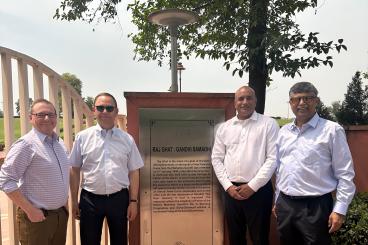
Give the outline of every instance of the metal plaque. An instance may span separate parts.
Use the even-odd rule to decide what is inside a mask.
[[[199,244],[204,245],[223,244],[223,217],[220,198],[220,188],[211,164],[211,152],[215,134],[215,125],[224,120],[224,111],[220,109],[140,109],[140,147],[144,157],[145,165],[141,172],[141,204],[140,208],[141,216],[141,244],[154,245],[194,245]]]

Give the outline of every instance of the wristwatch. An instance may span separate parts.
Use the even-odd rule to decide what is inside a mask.
[[[136,199],[131,199],[130,202],[133,202],[138,203],[138,200]]]

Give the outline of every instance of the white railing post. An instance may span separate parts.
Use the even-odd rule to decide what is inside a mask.
[[[11,57],[5,53],[1,53],[1,62],[2,66],[1,70],[2,72],[3,98],[4,120],[5,143],[5,151],[7,152],[14,140],[14,134],[13,119],[14,115],[13,104],[12,79]],[[8,199],[8,218],[9,234],[9,238],[10,244],[17,244],[19,243],[17,234],[16,233],[15,210],[15,207],[10,199]]]
[[[29,130],[30,128],[30,124],[28,119],[29,103],[29,94],[28,81],[28,77],[27,64],[23,62],[23,59],[19,58],[18,61],[18,69],[19,91],[19,114],[20,118],[21,134],[22,135],[26,134]]]
[[[35,64],[32,66],[33,70],[33,75],[34,93],[34,100],[41,98],[45,98],[44,97],[43,89],[44,91],[43,84],[43,76],[40,70],[38,65]]]
[[[75,134],[76,134],[82,130],[83,120],[83,114],[81,108],[81,104],[79,100],[73,100],[74,118],[74,130]]]
[[[72,135],[72,111],[70,91],[68,89],[65,85],[65,84],[61,86],[62,103],[63,125],[64,142],[69,151],[71,150],[73,142]],[[74,219],[71,217],[68,221],[68,225],[67,244],[72,245],[70,244],[76,245],[75,224]],[[70,200],[69,201],[69,207],[71,207],[71,205]]]
[[[48,77],[49,81],[49,100],[55,107],[56,113],[59,117],[59,110],[58,93],[58,84],[56,79],[54,76],[50,76]],[[59,136],[60,131],[60,127],[58,122],[55,129],[55,131]]]

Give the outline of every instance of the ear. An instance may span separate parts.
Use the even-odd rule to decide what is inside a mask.
[[[319,97],[317,97],[316,100],[317,100],[317,104],[321,104],[319,103],[321,102]]]

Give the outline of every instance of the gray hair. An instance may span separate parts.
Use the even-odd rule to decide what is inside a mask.
[[[293,95],[291,94],[302,93],[312,93],[316,96],[318,96],[318,91],[312,83],[308,82],[298,82],[291,87],[289,91],[289,96]]]
[[[32,114],[33,112],[33,108],[34,108],[36,104],[43,103],[49,105],[51,105],[53,108],[55,112],[56,115],[56,110],[54,105],[49,101],[43,98],[38,98],[40,99],[35,99],[37,100],[33,101],[30,107],[30,112],[28,113]]]

